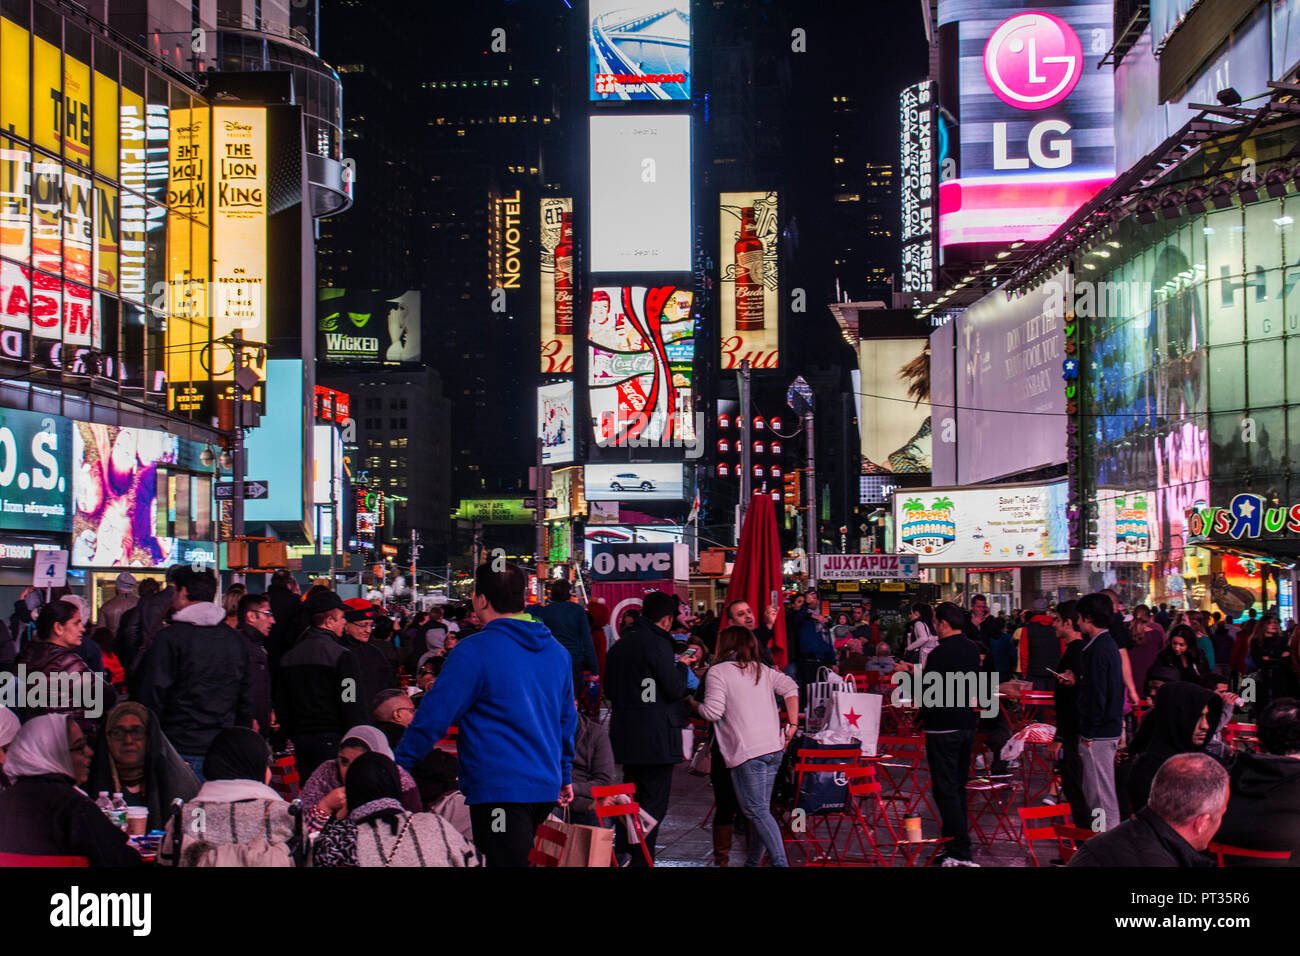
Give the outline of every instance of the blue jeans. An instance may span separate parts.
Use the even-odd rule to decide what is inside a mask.
[[[788,863],[779,826],[771,813],[770,806],[773,789],[783,755],[781,750],[769,754],[752,758],[731,769],[733,784],[741,809],[752,825],[749,839],[746,866],[758,866],[761,861],[763,850],[767,850],[773,867],[787,867]]]
[[[178,754],[181,758],[190,768],[197,778],[200,784],[206,782],[202,771],[205,755],[194,755]]]

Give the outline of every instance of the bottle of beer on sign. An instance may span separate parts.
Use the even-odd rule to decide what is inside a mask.
[[[735,327],[737,331],[755,331],[764,329],[763,276],[763,247],[755,232],[754,208],[750,206],[741,209],[741,230],[734,248],[735,274]]]
[[[571,335],[573,327],[573,278],[572,212],[562,212],[561,217],[561,234],[560,239],[554,250],[554,296],[555,334],[560,335]]]

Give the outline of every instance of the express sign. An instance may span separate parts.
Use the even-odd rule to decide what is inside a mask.
[[[878,554],[846,554],[842,555],[818,555],[816,561],[816,579],[823,581],[900,580],[917,580],[920,562],[916,555]]]

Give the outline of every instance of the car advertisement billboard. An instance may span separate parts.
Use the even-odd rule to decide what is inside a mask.
[[[921,566],[950,566],[1064,564],[1070,561],[1068,526],[1066,519],[1067,481],[1045,484],[1013,484],[983,487],[898,489],[893,496],[895,549],[899,554],[918,554]]]
[[[539,260],[541,372],[545,374],[567,374],[573,372],[573,324],[576,305],[574,289],[573,199],[565,197],[547,197],[540,200]]]
[[[720,220],[719,282],[721,370],[740,369],[742,361],[748,359],[753,369],[776,369],[779,365],[779,272],[778,237],[780,229],[777,192],[765,190],[752,192],[726,192],[719,196]]]
[[[412,290],[405,291],[323,288],[318,291],[318,356],[327,363],[374,365],[419,362],[421,355],[421,292]]]
[[[71,423],[67,418],[9,409],[0,409],[0,529],[57,532],[67,531],[73,528],[68,499],[74,472],[71,466]]]
[[[682,101],[690,99],[691,39],[690,4],[687,0],[589,0],[588,38],[589,96],[592,101]]]
[[[570,382],[538,387],[538,431],[543,443],[543,464],[569,463],[574,457],[574,385]]]
[[[644,115],[604,114],[590,116],[590,271],[596,273],[659,272],[689,273],[692,269],[691,174],[691,118],[687,115]]]
[[[584,475],[585,498],[589,501],[618,501],[681,500],[685,497],[683,465],[676,463],[590,464],[585,466]]]
[[[695,449],[697,442],[693,397],[696,322],[692,310],[693,294],[689,289],[668,285],[655,287],[635,286],[603,286],[593,289],[588,327],[589,348],[588,375],[590,412],[594,423],[596,443],[602,447],[658,447]]]
[[[957,107],[960,136],[959,176],[939,185],[939,228],[941,245],[1032,241],[1047,237],[1081,205],[1110,183],[1115,174],[1113,70],[1097,67],[1112,45],[1112,3],[1047,0],[1028,9],[1024,3],[990,3],[985,0],[942,0],[939,6],[939,25],[956,21],[957,49],[943,56],[954,56],[960,91]]]

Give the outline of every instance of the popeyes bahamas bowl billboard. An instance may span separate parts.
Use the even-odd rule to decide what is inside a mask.
[[[1066,511],[1066,481],[1045,484],[1013,484],[972,488],[914,488],[895,491],[893,504],[895,552],[918,555],[922,566],[956,566],[1048,564],[1067,564],[1070,556]]]

